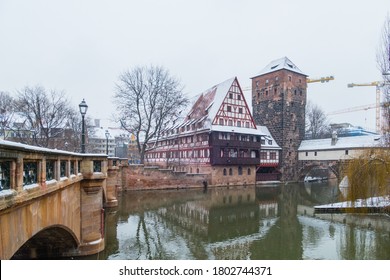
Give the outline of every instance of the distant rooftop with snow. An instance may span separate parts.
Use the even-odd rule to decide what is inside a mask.
[[[383,146],[384,142],[384,138],[379,135],[366,135],[362,136],[339,137],[334,145],[332,145],[332,138],[321,139],[303,140],[298,150],[299,151],[312,151],[327,150],[346,149],[367,148],[371,148]]]

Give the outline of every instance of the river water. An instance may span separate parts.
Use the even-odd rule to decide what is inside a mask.
[[[217,259],[262,259],[285,260],[320,259],[340,260],[345,259],[385,259],[390,259],[390,217],[385,215],[349,214],[314,214],[312,206],[341,201],[341,194],[335,181],[323,183],[250,186],[201,189],[150,191],[134,191],[121,193],[119,197],[119,205],[115,210],[106,211],[105,230],[106,247],[104,251],[89,258],[98,259],[115,259],[124,260],[157,259],[198,260]]]

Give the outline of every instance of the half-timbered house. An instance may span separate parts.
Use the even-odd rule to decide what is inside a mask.
[[[208,174],[212,185],[245,184],[255,183],[257,170],[260,166],[260,153],[262,138],[265,142],[273,138],[266,128],[257,128],[238,80],[234,77],[210,88],[201,94],[188,113],[181,121],[174,121],[171,127],[165,130],[155,139],[151,142],[147,151],[145,163],[183,172]],[[268,161],[272,162],[278,159],[280,155],[276,158],[270,157]],[[278,152],[278,146],[274,142],[273,148]]]

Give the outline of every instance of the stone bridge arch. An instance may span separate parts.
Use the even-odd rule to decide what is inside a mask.
[[[54,225],[43,229],[37,233],[25,242],[13,255],[10,259],[56,259],[64,257],[73,255],[77,249],[79,245],[79,241],[75,233],[70,229],[62,225]]]
[[[298,177],[299,181],[303,181],[306,175],[307,176],[311,172],[316,169],[320,169],[327,170],[328,174],[328,177],[340,178],[340,167],[341,165],[339,161],[300,161],[300,164],[298,173]]]

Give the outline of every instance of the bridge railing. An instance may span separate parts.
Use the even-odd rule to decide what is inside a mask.
[[[83,154],[38,147],[2,140],[0,140],[0,210],[4,209],[13,205],[16,201],[19,203],[67,186],[84,179],[106,179],[108,164],[106,155],[100,154]]]

